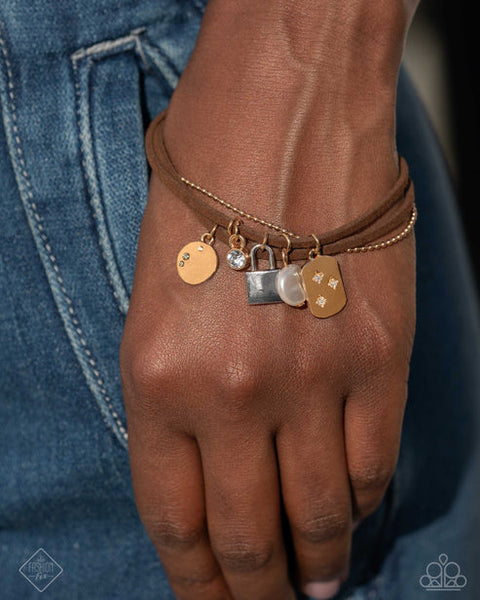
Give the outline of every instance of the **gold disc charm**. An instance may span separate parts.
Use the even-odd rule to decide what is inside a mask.
[[[217,269],[218,263],[218,257],[216,252],[210,244],[203,241],[197,241],[186,244],[180,251],[177,257],[177,271],[182,280],[188,284],[195,285],[202,283],[211,277]]]
[[[309,308],[311,312],[315,317],[324,318],[334,315],[341,311],[344,307],[347,300],[338,263],[334,257],[325,255],[318,255],[303,266],[301,274]]]

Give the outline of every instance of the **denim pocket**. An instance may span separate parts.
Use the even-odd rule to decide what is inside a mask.
[[[144,134],[150,118],[165,108],[179,77],[178,71],[162,51],[147,40],[144,28],[135,30],[121,38],[100,43],[73,53],[72,59],[75,82],[77,117],[84,179],[97,233],[97,237],[114,298],[121,312],[126,315],[133,278],[137,240],[148,191],[148,179],[144,148]]]
[[[112,3],[112,19],[106,13],[89,28],[87,20],[77,19],[73,28],[65,30],[61,9],[47,29],[50,35],[28,36],[14,23],[0,31],[0,98],[7,150],[18,190],[18,197],[44,271],[39,277],[46,276],[66,337],[58,330],[49,365],[57,394],[82,415],[92,407],[90,392],[105,424],[123,447],[128,447],[118,359],[118,353],[133,276],[137,239],[147,194],[148,178],[144,149],[144,134],[150,119],[165,107],[193,48],[201,18],[202,5],[193,0],[185,3],[165,1],[157,3],[138,3],[138,11],[118,10]],[[87,384],[85,388],[75,386],[69,374],[57,369],[54,357],[72,349]],[[70,45],[73,39],[93,39],[92,43],[74,51]],[[106,432],[100,420],[92,418],[92,436]],[[31,395],[37,395],[34,373],[29,375],[34,382]],[[57,318],[45,319],[45,328]],[[38,338],[39,354],[44,351]],[[144,22],[146,27],[133,29]]]

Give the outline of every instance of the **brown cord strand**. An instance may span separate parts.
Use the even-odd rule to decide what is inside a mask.
[[[198,214],[205,226],[211,227],[213,223],[218,224],[219,228],[216,237],[227,243],[229,236],[228,230],[232,223],[238,224],[238,219],[232,219],[213,204],[218,204],[231,211],[244,217],[248,222],[242,223],[242,236],[255,243],[262,243],[263,231],[249,222],[275,230],[268,239],[276,257],[280,259],[284,245],[284,234],[292,238],[291,260],[298,260],[307,258],[312,247],[312,235],[300,235],[248,213],[184,178],[177,171],[165,145],[163,133],[166,111],[162,111],[152,122],[147,130],[145,142],[148,161],[153,171],[166,186],[189,207]],[[365,213],[343,226],[316,236],[322,254],[336,254],[344,252],[358,252],[362,248],[375,249],[383,248],[382,243],[376,248],[372,242],[403,228],[393,239],[405,231],[405,223],[410,223],[414,214],[416,219],[413,185],[408,175],[408,168],[404,159],[400,156],[398,178],[390,192]],[[203,199],[206,195],[212,202]]]

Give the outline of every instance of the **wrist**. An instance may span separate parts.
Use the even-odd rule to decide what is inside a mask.
[[[277,70],[282,71],[282,79],[287,78],[290,71],[321,78],[323,69],[329,69],[330,81],[348,72],[350,79],[365,80],[382,85],[394,85],[408,28],[419,0],[336,0],[332,2],[277,0],[262,3],[255,0],[209,0],[197,44],[204,52],[210,46],[215,59],[210,66],[215,66],[215,70],[225,62],[231,67],[239,67],[239,61],[255,64],[256,69]]]
[[[358,215],[389,189],[397,174],[394,115],[396,80],[403,41],[398,31],[388,43],[380,43],[388,28],[380,29],[374,44],[366,34],[367,26],[354,28],[353,8],[342,22],[337,6],[317,7],[310,20],[304,18],[313,3],[302,4],[303,25],[299,23],[299,9],[283,2],[255,3],[250,2],[234,3],[210,0],[195,50],[172,98],[165,133],[166,142],[173,159],[182,175],[251,212],[255,211],[304,231],[309,229],[313,218],[320,228],[330,229]]]

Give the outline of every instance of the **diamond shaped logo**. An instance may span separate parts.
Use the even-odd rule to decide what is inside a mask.
[[[63,572],[63,568],[42,548],[40,548],[20,567],[19,571],[39,592],[43,592],[46,588],[52,584],[54,580]]]

